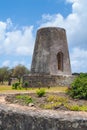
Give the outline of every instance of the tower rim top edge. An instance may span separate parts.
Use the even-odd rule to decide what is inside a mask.
[[[65,31],[65,28],[53,26],[49,26],[47,27],[42,27],[38,29],[38,31],[46,29],[57,29]]]

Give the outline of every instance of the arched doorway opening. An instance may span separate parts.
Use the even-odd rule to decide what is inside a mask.
[[[57,57],[58,66],[58,70],[63,71],[63,53],[62,52],[58,52]]]

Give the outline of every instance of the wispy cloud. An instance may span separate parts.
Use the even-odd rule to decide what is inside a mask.
[[[7,21],[5,22],[0,22],[0,53],[2,54],[6,53],[4,54],[10,55],[8,54],[13,55],[32,55],[34,43],[33,30],[33,26],[30,26],[18,28],[12,26],[12,22],[11,19],[7,19]]]

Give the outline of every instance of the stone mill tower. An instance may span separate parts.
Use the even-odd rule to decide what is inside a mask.
[[[33,74],[37,74],[54,75],[71,75],[71,70],[69,54],[67,40],[66,36],[66,32],[65,29],[61,28],[53,27],[45,27],[47,28],[42,28],[37,31],[37,33],[35,45],[33,56],[31,68],[31,73]]]
[[[66,86],[70,85],[73,79],[71,74],[71,70],[69,54],[67,40],[66,36],[66,32],[65,29],[61,28],[53,27],[44,27],[46,28],[42,28],[37,31],[36,39],[35,44],[34,50],[31,67],[31,73],[29,75],[25,75],[23,78],[23,82],[27,81],[28,83],[29,81],[29,87],[40,87],[61,86]]]

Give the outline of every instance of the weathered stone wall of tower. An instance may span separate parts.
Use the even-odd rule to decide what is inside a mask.
[[[32,60],[31,71],[30,75],[28,75],[24,76],[23,81],[23,83],[27,81],[28,83],[29,81],[29,87],[40,87],[62,86],[69,86],[75,77],[71,76],[71,69],[69,55],[68,46],[67,42],[66,33],[65,29],[61,28],[51,27],[45,27],[47,28],[42,28],[37,31],[37,33],[36,38],[34,51]]]
[[[67,43],[66,32],[65,30],[61,28],[51,27],[46,27],[48,28],[43,28],[38,30],[37,33],[35,45],[33,57],[32,62],[31,69],[31,73],[47,74],[54,75],[71,75],[71,69],[69,55],[68,47]],[[58,52],[62,52],[63,56],[62,62],[63,66],[63,70],[58,70],[58,63],[59,65],[57,57]]]
[[[50,35],[51,37],[49,29],[40,29],[42,30],[38,30],[37,33],[35,45],[33,57],[32,62],[31,69],[31,73],[35,73],[46,74],[50,74],[50,70],[49,66],[50,60]]]

